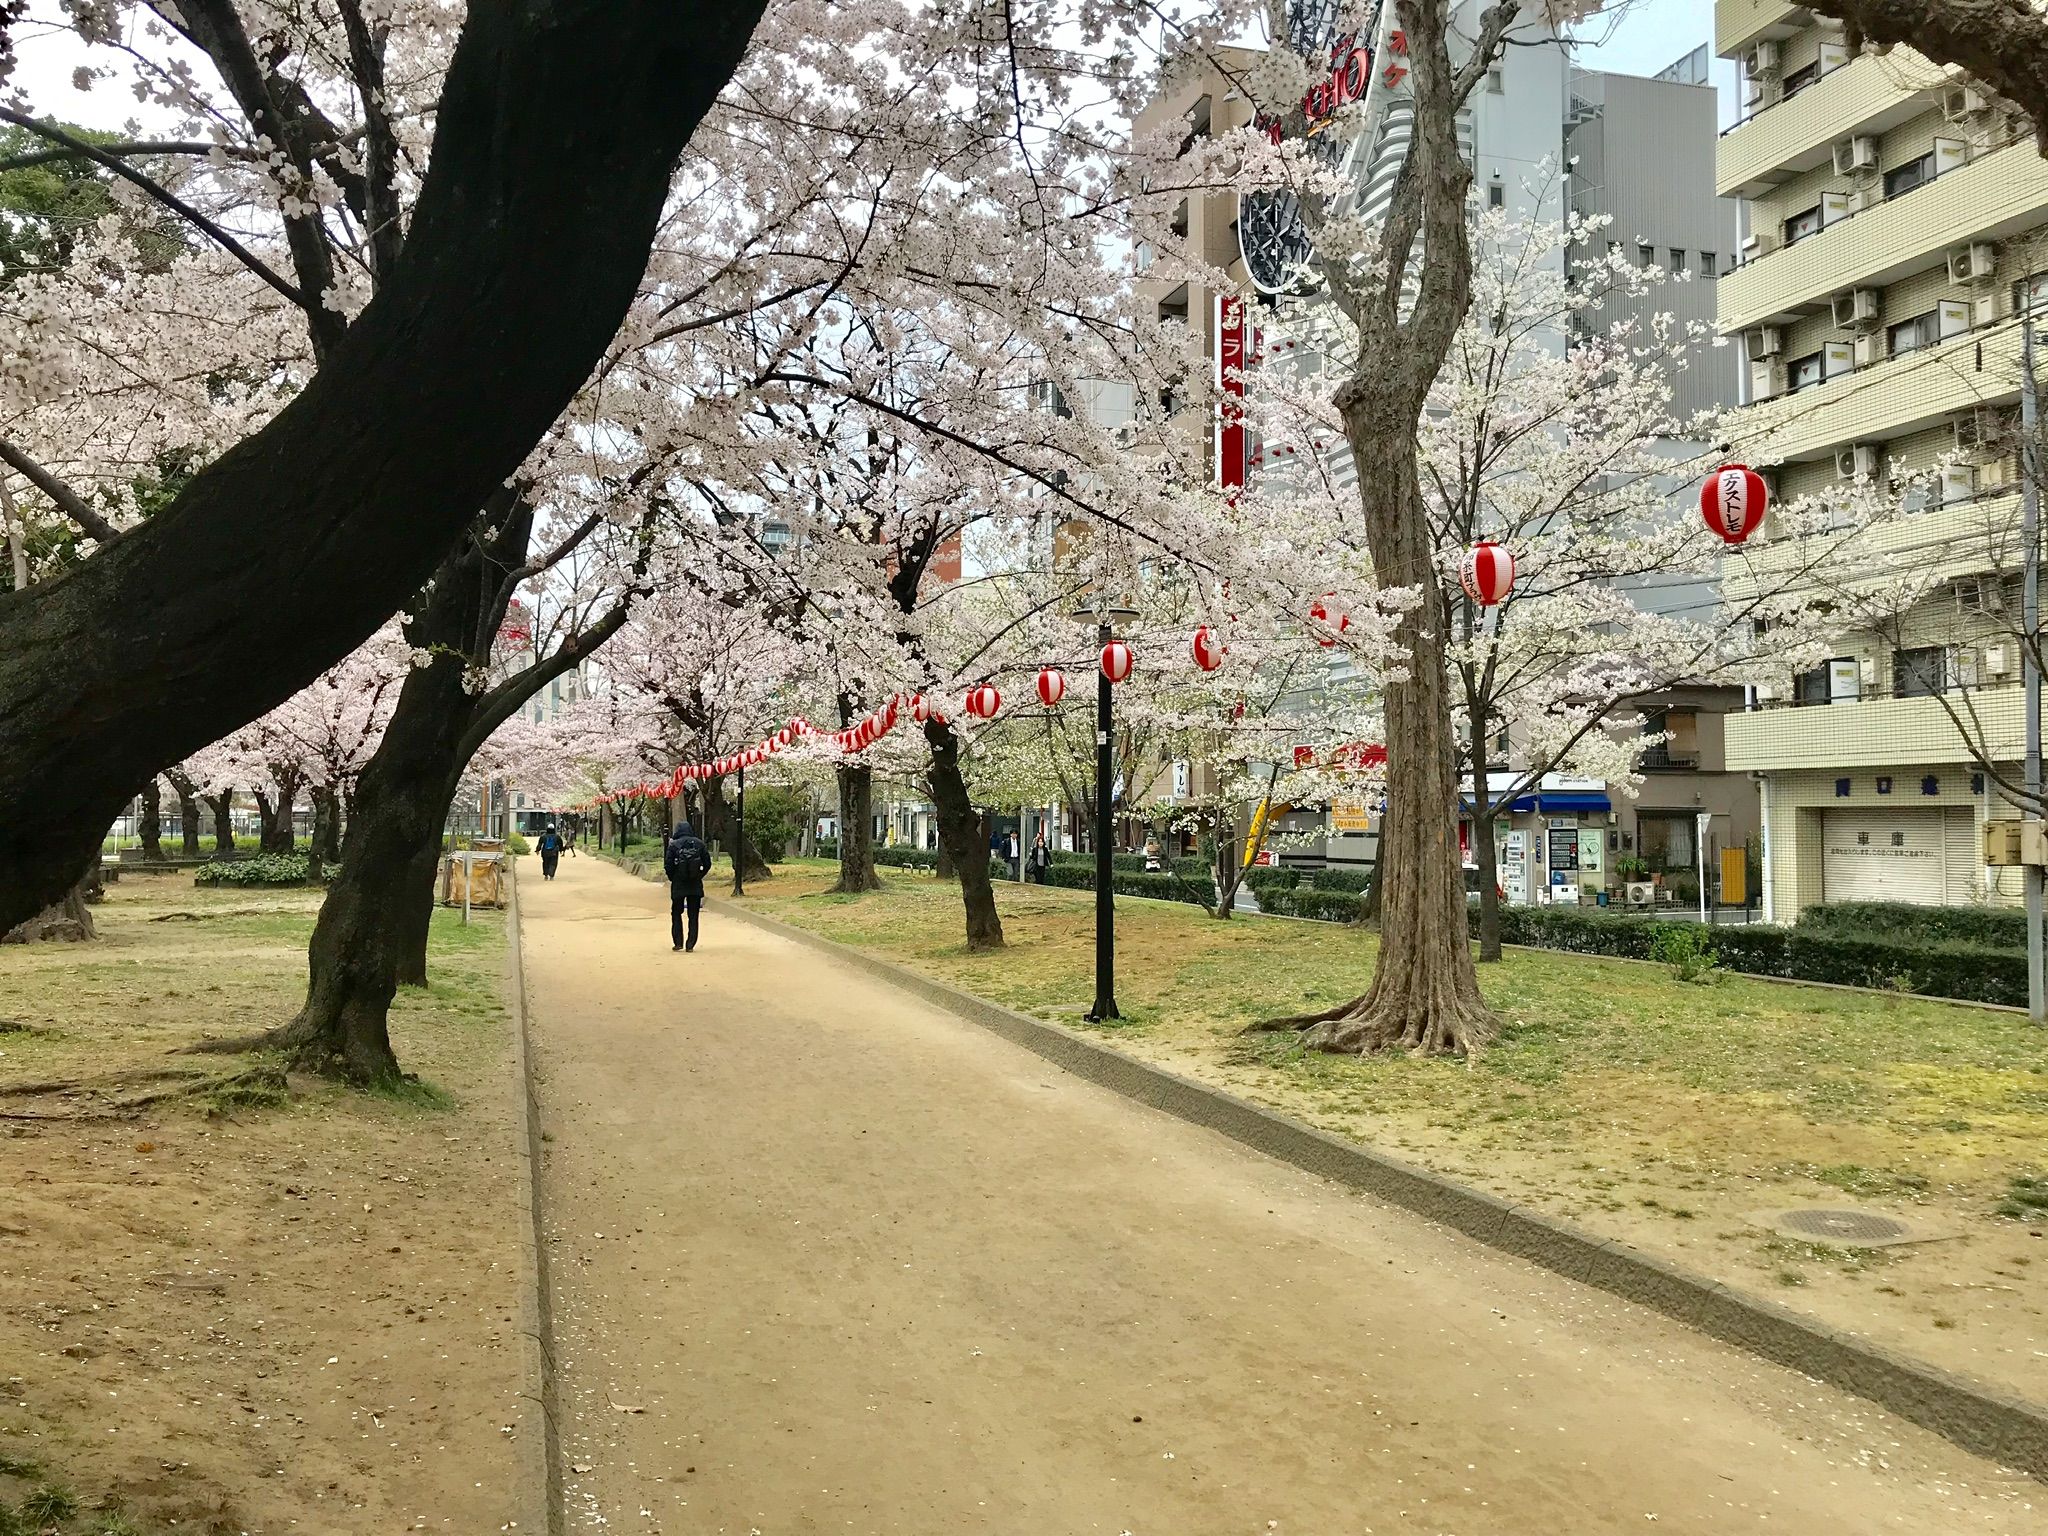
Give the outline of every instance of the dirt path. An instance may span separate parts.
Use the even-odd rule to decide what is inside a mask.
[[[804,949],[711,911],[696,955],[669,952],[662,890],[585,857],[523,890],[526,961],[541,1086],[570,1529],[641,1533],[1015,1533],[1019,1536],[1362,1536],[1366,1533],[1688,1532],[2048,1532],[2041,1490],[1861,1403],[1057,1073],[1037,1058]]]

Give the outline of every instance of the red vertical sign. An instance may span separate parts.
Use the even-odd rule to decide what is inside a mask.
[[[1218,442],[1218,480],[1227,497],[1243,487],[1247,481],[1248,437],[1242,403],[1245,393],[1244,372],[1248,365],[1248,333],[1241,299],[1220,295],[1216,301],[1217,375],[1221,396]]]

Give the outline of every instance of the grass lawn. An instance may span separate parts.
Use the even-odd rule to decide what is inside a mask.
[[[1737,976],[1684,984],[1660,966],[1518,950],[1480,975],[1505,1029],[1477,1062],[1304,1054],[1289,1037],[1241,1033],[1250,1020],[1329,1005],[1366,989],[1376,954],[1369,932],[1322,923],[1239,917],[1223,923],[1177,903],[1118,899],[1118,995],[1126,1023],[1101,1031],[1120,1048],[1561,1216],[2043,1400],[2048,1393],[2048,1038],[2017,1015],[1902,996],[1850,994]],[[1093,995],[1092,893],[999,884],[1008,948],[992,955],[965,951],[957,888],[909,871],[885,872],[882,894],[856,898],[826,895],[835,867],[799,860],[749,890],[746,905],[897,960],[1017,1009],[1078,1027]],[[1890,1210],[1951,1235],[1939,1241],[1867,1252],[1785,1242],[1743,1220],[1764,1208],[1852,1203]]]
[[[391,1026],[401,1062],[421,1080],[391,1094],[365,1095],[293,1075],[286,1091],[203,1093],[110,1115],[105,1098],[20,1092],[27,1085],[151,1069],[233,1074],[250,1060],[170,1054],[201,1036],[242,1036],[289,1019],[301,1000],[317,891],[196,888],[190,875],[128,873],[95,911],[97,941],[0,947],[0,1251],[0,1442],[0,1532],[16,1510],[70,1536],[116,1531],[397,1531],[432,1510],[436,1529],[498,1531],[513,1514],[514,1426],[525,1433],[517,1339],[519,1231],[504,914],[436,913],[426,989],[402,989]]]

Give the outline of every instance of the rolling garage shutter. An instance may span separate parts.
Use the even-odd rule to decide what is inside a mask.
[[[1824,899],[1829,902],[1858,901],[1899,901],[1933,905],[1965,899],[1970,870],[1957,871],[1958,880],[1951,882],[1946,834],[1948,813],[1937,807],[1903,808],[1835,809],[1823,813],[1823,865]],[[1958,813],[1968,819],[1967,807]]]

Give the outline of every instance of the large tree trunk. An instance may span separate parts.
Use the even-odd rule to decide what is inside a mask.
[[[328,791],[317,787],[311,794],[312,816],[308,846],[308,880],[318,884],[324,877],[326,865],[329,861],[328,843],[331,829],[329,819],[332,813],[332,797]]]
[[[941,849],[954,866],[961,889],[969,950],[983,950],[1003,947],[1005,940],[989,874],[990,860],[980,818],[970,800],[960,767],[958,741],[949,725],[935,719],[925,722],[924,732],[932,753],[929,782],[938,819]]]
[[[285,774],[276,780],[274,796],[260,789],[254,790],[262,825],[260,845],[261,851],[267,854],[289,855],[295,852],[296,843],[294,819],[297,795],[297,779]]]
[[[0,943],[27,943],[49,941],[88,941],[97,936],[89,905],[90,893],[98,879],[98,860],[96,856],[91,868],[66,891],[61,899],[0,936]]]
[[[1423,600],[1404,614],[1395,632],[1405,663],[1385,684],[1388,804],[1380,842],[1381,942],[1372,988],[1363,996],[1326,1013],[1276,1022],[1305,1028],[1307,1044],[1336,1052],[1397,1048],[1429,1053],[1479,1050],[1497,1025],[1479,991],[1469,938],[1457,837],[1457,749],[1452,729],[1445,644],[1447,616],[1436,576],[1436,545],[1418,482],[1417,422],[1469,304],[1472,274],[1468,198],[1473,174],[1458,145],[1457,116],[1498,52],[1519,8],[1506,2],[1485,7],[1466,59],[1454,66],[1448,53],[1451,0],[1395,0],[1408,49],[1414,100],[1413,135],[1383,220],[1379,258],[1363,271],[1332,267],[1339,299],[1359,327],[1358,364],[1334,394],[1354,460],[1374,578],[1382,588],[1418,588]]]
[[[832,890],[842,893],[862,893],[881,889],[873,854],[872,771],[864,765],[842,764],[836,770],[839,799],[839,880]]]
[[[437,105],[431,162],[398,259],[310,382],[261,430],[220,456],[153,517],[61,576],[0,598],[0,806],[37,808],[35,816],[0,816],[0,930],[37,912],[66,889],[140,780],[264,713],[356,647],[414,595],[478,508],[511,476],[582,385],[612,339],[638,288],[680,151],[735,69],[762,10],[762,0],[506,0],[469,9]]]
[[[1457,836],[1457,754],[1450,709],[1444,641],[1446,616],[1435,580],[1428,522],[1420,503],[1411,439],[1388,453],[1383,432],[1353,431],[1368,535],[1378,578],[1388,586],[1418,585],[1423,599],[1399,624],[1396,638],[1408,657],[1404,673],[1385,682],[1388,802],[1379,845],[1381,920],[1379,959],[1369,992],[1328,1012],[1288,1021],[1306,1027],[1305,1042],[1316,1049],[1347,1052],[1396,1048],[1424,1053],[1475,1052],[1492,1037],[1496,1020],[1479,992],[1470,943]]]
[[[203,797],[212,817],[216,857],[222,859],[231,858],[235,851],[235,846],[232,819],[232,790],[225,790],[217,795]]]
[[[138,824],[138,832],[142,855],[146,861],[163,862],[161,807],[161,785],[153,774],[142,791],[140,798],[141,809]]]
[[[343,827],[343,799],[331,790],[320,790],[316,796],[316,803],[324,812],[324,832],[320,847],[321,857],[330,864],[339,862]]]
[[[172,770],[166,776],[170,781],[180,804],[180,828],[182,856],[188,859],[202,858],[202,830],[200,824],[197,790],[192,780],[180,770]]]
[[[733,806],[725,797],[724,778],[708,781],[703,798],[704,825],[698,829],[708,844],[715,843],[732,858],[736,874],[749,881],[771,878],[772,871],[746,836]]]

